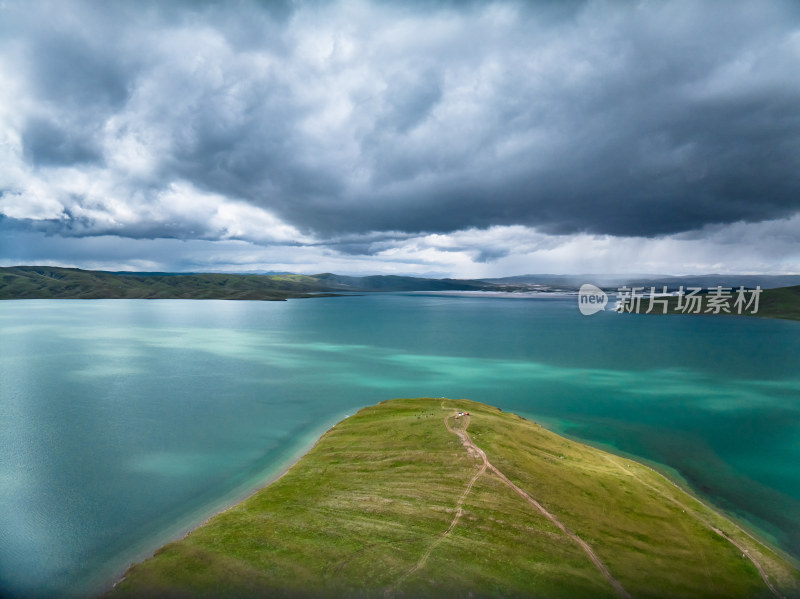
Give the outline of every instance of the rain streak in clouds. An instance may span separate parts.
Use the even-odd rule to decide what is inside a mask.
[[[800,272],[800,7],[789,1],[497,2],[202,2],[10,2],[0,3],[0,262],[47,263],[107,268],[400,272],[478,276],[539,271]]]

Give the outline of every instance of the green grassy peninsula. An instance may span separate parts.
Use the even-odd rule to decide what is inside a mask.
[[[316,446],[280,479],[129,570],[109,595],[115,597],[540,597],[744,598],[800,596],[800,574],[790,561],[646,466],[566,439],[518,416],[467,400],[405,399],[380,403],[342,421],[322,437]]]

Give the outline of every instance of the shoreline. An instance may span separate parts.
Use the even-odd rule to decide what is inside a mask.
[[[539,425],[562,438],[597,449],[611,455],[632,461],[646,468],[656,474],[723,520],[730,522],[737,530],[765,548],[800,569],[800,561],[780,547],[769,534],[717,506],[711,499],[703,496],[693,489],[681,476],[679,472],[667,465],[625,452],[605,444],[563,433],[551,423],[532,415],[524,415],[523,418]],[[192,523],[187,526],[180,526],[180,532],[167,535],[168,539],[152,549],[153,545],[148,543],[149,550],[138,553],[136,558],[129,560],[123,569],[118,569],[112,579],[107,578],[100,591],[91,595],[93,597],[103,597],[124,581],[132,567],[152,557],[166,545],[183,539],[196,530],[204,526],[217,516],[229,511],[282,478],[322,441],[327,434],[342,422],[367,406],[363,406],[354,412],[342,415],[317,435],[310,434],[307,442],[302,444],[299,450],[285,460],[279,470],[261,481],[258,486],[249,490],[245,493],[237,493],[233,499],[229,498],[216,509],[201,520],[192,519]]]
[[[564,438],[605,452],[612,455],[633,461],[642,466],[647,468],[714,513],[719,517],[729,521],[755,542],[761,544],[781,557],[792,563],[796,568],[800,569],[800,557],[796,557],[781,547],[769,532],[760,528],[751,522],[718,506],[711,497],[705,495],[693,488],[677,469],[666,464],[627,452],[608,444],[568,434],[555,424],[555,420],[542,416],[536,416],[532,414],[527,414],[521,416]]]
[[[523,450],[520,459],[530,462],[530,472],[539,472],[545,482],[555,475],[555,480],[567,480],[563,484],[568,486],[574,477],[575,463],[580,463],[587,450],[600,453],[591,454],[597,457],[589,459],[587,463],[591,463],[595,459],[593,469],[597,476],[597,483],[604,488],[609,488],[602,481],[616,480],[615,476],[620,477],[619,472],[615,475],[601,465],[597,469],[597,460],[603,463],[607,461],[614,465],[614,472],[618,468],[625,474],[633,478],[627,480],[637,481],[634,485],[638,485],[639,490],[634,489],[632,497],[640,499],[647,498],[643,505],[645,509],[642,513],[651,515],[663,513],[665,506],[673,506],[668,509],[675,511],[677,505],[677,519],[679,520],[684,517],[699,525],[706,532],[698,536],[694,533],[697,539],[707,539],[707,532],[711,531],[735,547],[741,553],[741,557],[749,560],[757,571],[761,580],[776,597],[782,598],[781,589],[792,590],[789,595],[794,596],[797,589],[798,573],[797,561],[791,557],[787,558],[786,554],[768,540],[763,538],[761,534],[755,534],[749,530],[712,503],[711,504],[695,494],[691,489],[687,489],[649,464],[637,459],[632,459],[627,456],[623,456],[616,452],[609,451],[604,448],[599,448],[583,441],[578,441],[553,431],[548,427],[544,427],[535,420],[526,418],[522,418],[511,412],[505,412],[505,415],[494,417],[490,410],[493,406],[468,400],[449,400],[451,404],[455,405],[460,401],[466,404],[475,404],[470,410],[480,414],[481,409],[490,420],[486,422],[494,422],[494,424],[487,424],[490,436],[487,442],[491,444],[496,443],[492,438],[496,440],[497,434],[505,430],[518,431],[517,426],[534,426],[531,430],[543,429],[543,433],[532,433],[543,435],[545,437],[532,437],[546,439],[543,446],[554,448],[552,451],[542,450],[546,453],[544,461],[537,458],[538,452],[535,451],[531,454]],[[229,548],[221,551],[219,559],[226,559],[226,555],[239,555],[233,548],[242,547],[250,547],[256,539],[270,539],[273,544],[286,542],[295,550],[305,542],[305,536],[301,534],[296,542],[292,541],[297,525],[305,526],[309,534],[327,539],[325,530],[327,519],[320,522],[318,518],[304,521],[299,524],[293,520],[292,511],[293,502],[288,500],[292,493],[284,496],[285,487],[281,486],[282,490],[277,497],[274,493],[271,497],[268,490],[262,499],[260,499],[246,507],[242,507],[242,514],[236,513],[210,524],[209,529],[201,532],[195,541],[190,541],[189,545],[180,543],[169,549],[162,555],[158,552],[154,560],[145,564],[142,570],[136,569],[129,572],[132,577],[122,576],[112,588],[111,592],[123,581],[128,580],[120,596],[126,596],[133,589],[143,590],[141,586],[143,581],[151,580],[144,583],[145,587],[153,584],[152,580],[159,580],[159,576],[164,577],[160,580],[175,580],[172,576],[178,576],[178,580],[182,580],[187,589],[200,585],[195,589],[211,588],[222,589],[232,585],[238,589],[237,585],[245,585],[241,588],[248,588],[252,573],[246,569],[236,573],[236,569],[229,571],[224,568],[218,571],[209,579],[207,574],[205,578],[195,579],[192,573],[194,566],[190,566],[188,570],[183,568],[176,570],[173,561],[176,555],[183,556],[177,563],[181,563],[182,558],[186,564],[194,564],[197,559],[188,548],[199,542],[201,547],[206,546],[210,548],[215,547],[217,537],[228,538],[233,544]],[[348,431],[341,434],[346,435],[342,439],[340,435],[328,436],[329,432],[336,428],[337,424],[342,424],[341,420],[326,430],[311,448],[320,446],[326,438],[331,439],[332,447],[337,448],[332,458],[327,451],[317,452],[304,463],[303,458],[283,469],[281,473],[261,489],[253,492],[250,496],[269,487],[269,485],[283,477],[301,462],[311,469],[310,471],[304,470],[298,472],[300,477],[297,481],[293,478],[293,483],[287,483],[295,485],[295,492],[300,489],[303,493],[302,499],[296,498],[301,505],[305,505],[306,497],[311,497],[309,505],[313,505],[318,493],[323,492],[314,489],[320,488],[319,483],[310,482],[319,474],[320,464],[337,464],[342,459],[340,455],[342,451],[347,455],[347,450],[342,450],[342,447],[351,447],[356,439],[354,447],[351,451],[351,459],[359,460],[362,456],[366,446],[369,449],[370,445],[365,446],[359,445],[361,437],[368,439],[378,438],[375,434],[380,434],[381,438],[391,439],[393,427],[398,416],[405,411],[407,421],[413,414],[417,414],[417,420],[420,419],[416,406],[412,405],[413,398],[394,400],[387,400],[366,408],[344,419],[346,422],[350,417],[359,421],[352,427],[345,427],[339,430]],[[535,497],[529,496],[508,480],[503,473],[497,470],[480,448],[475,446],[473,442],[464,442],[467,453],[473,458],[483,454],[484,467],[475,474],[460,497],[453,521],[444,533],[440,532],[432,537],[434,539],[426,551],[422,551],[423,547],[418,550],[422,556],[414,565],[413,560],[408,563],[414,566],[405,574],[403,574],[396,580],[388,588],[393,589],[402,584],[409,575],[417,571],[425,563],[433,547],[436,547],[441,540],[448,535],[462,513],[462,505],[464,498],[469,492],[476,479],[489,468],[503,481],[510,486],[527,501],[541,512],[543,510]],[[615,554],[598,557],[601,554],[595,554],[590,546],[585,543],[582,538],[576,536],[563,526],[560,526],[566,535],[581,546],[588,553],[591,560],[603,573],[607,573],[606,559],[608,562],[608,568],[612,566],[618,558],[614,557]],[[548,516],[554,522],[560,517],[557,505],[561,507],[562,512],[565,508],[569,514],[570,506],[577,509],[576,513],[593,514],[592,508],[586,511],[586,502],[581,503],[582,507],[575,507],[579,505],[573,502],[580,500],[568,494],[560,498],[558,503],[552,505],[555,510],[552,517]],[[368,484],[379,485],[374,489],[379,491],[382,478],[387,472],[384,464],[387,454],[379,452],[377,459],[370,462],[373,466],[376,483],[369,483],[359,482],[356,487],[360,493],[364,492],[361,484]],[[378,447],[403,448],[399,454],[390,454],[396,456],[391,459],[400,459],[405,455],[404,450],[412,453],[408,455],[414,462],[413,452],[418,450],[413,444],[409,445],[408,439],[401,436],[402,440],[391,441],[387,439],[382,446],[380,441],[376,441]],[[617,572],[626,573],[623,578],[617,579],[626,585],[630,584],[639,584],[640,588],[648,588],[650,577],[641,577],[637,574],[631,574],[624,562],[617,561],[616,567],[622,569]],[[623,492],[631,494],[626,483],[620,484],[618,480],[613,486],[617,491],[610,491],[611,496],[616,496],[618,501],[612,503],[608,506],[616,505],[616,508],[611,507],[610,517],[615,514],[614,510],[623,510],[628,513],[627,499],[621,501],[619,495]],[[519,448],[513,449],[513,446],[508,446],[503,449],[501,445],[497,447],[492,445],[497,452],[496,458],[501,460],[497,463],[501,470],[505,470],[503,460],[509,463],[514,463],[514,455],[518,455]],[[654,547],[660,546],[659,544],[667,541],[655,540],[663,538],[663,528],[656,528],[644,526],[640,529],[644,539],[649,537]],[[400,408],[395,410],[396,414],[389,409],[387,418],[382,421],[378,418],[378,424],[369,418],[374,417],[374,411],[380,409],[382,405],[394,401],[399,403]],[[355,514],[358,519],[363,505],[361,495],[356,495],[351,505],[346,503],[349,507],[344,511],[347,513]],[[336,543],[321,546],[328,547],[331,563],[335,563],[342,558],[341,548]],[[277,560],[274,564],[283,564],[283,568],[293,569],[294,560],[299,556],[292,557],[291,551]],[[393,512],[391,507],[384,507],[400,519],[396,524],[404,527],[408,524],[404,518],[409,517],[402,506]],[[571,459],[573,466],[561,466],[558,461],[546,458],[548,454],[554,456],[560,451],[564,451],[560,456],[563,460],[565,455]],[[266,510],[263,514],[283,514],[286,518],[266,525],[263,521],[264,517],[259,510]],[[730,568],[733,563],[738,562],[738,554],[734,556],[729,555],[714,568]],[[704,577],[710,576],[706,570],[694,568],[698,572],[692,571],[702,588]],[[526,420],[529,425],[515,425],[513,420],[504,424],[508,425],[504,429],[500,419],[510,417],[519,420]],[[354,476],[362,470],[346,468],[333,468],[337,472],[344,472],[350,474],[340,474],[340,476]],[[670,555],[669,559],[681,559],[680,552],[676,553],[668,542],[665,556]],[[447,468],[448,473],[452,468],[452,455],[447,452],[446,459],[442,460],[441,466]],[[631,551],[637,551],[626,545],[619,545],[623,555],[627,555]],[[670,533],[676,535],[676,539],[685,533],[687,529],[679,532],[668,526]],[[447,417],[445,417],[445,427],[451,432],[463,437],[457,430],[453,430],[449,425]],[[390,491],[386,496],[380,492],[374,497],[388,497],[389,505],[393,503],[390,498],[394,496]],[[426,410],[432,401],[439,402],[440,398],[418,398],[427,401]],[[738,580],[739,566],[734,565],[732,572],[738,572],[729,580]],[[564,471],[554,471],[552,463],[548,466],[547,462],[553,462],[560,465],[555,468],[565,467]],[[706,551],[709,551],[708,540],[699,540],[701,548],[705,542]],[[629,523],[634,521],[623,515],[620,521]],[[430,581],[435,588],[439,579],[434,577]],[[362,412],[367,413],[366,419],[358,420],[359,416]],[[590,524],[587,530],[597,532],[596,527]],[[240,531],[240,527],[246,521],[249,527]],[[467,413],[464,428],[469,425],[469,414]],[[359,535],[357,544],[366,542]],[[350,579],[342,578],[342,584],[354,584],[346,582]],[[503,415],[503,409],[493,408],[498,413]],[[650,489],[650,492],[645,489],[644,496],[641,491],[642,486]],[[206,564],[205,558],[194,565]],[[198,529],[207,525],[207,521],[197,526]],[[443,449],[436,446],[439,451],[449,452],[449,449]],[[624,531],[629,530],[624,526],[616,526]],[[377,586],[378,590],[388,583],[382,583]],[[522,538],[518,540],[527,546],[527,542]],[[626,535],[613,537],[623,540]],[[217,514],[230,510],[232,505]],[[491,518],[495,523],[504,521]],[[148,578],[159,572],[155,579]],[[538,544],[533,542],[530,546],[535,548]],[[285,522],[283,529],[278,522]],[[407,496],[401,493],[399,496],[407,499]],[[503,514],[509,514],[507,506]],[[509,447],[512,447],[512,454],[508,453]],[[217,549],[211,549],[212,553],[216,554]],[[362,580],[360,575],[353,580]],[[350,563],[351,559],[346,559],[344,563]],[[623,592],[622,596],[629,596],[627,592]],[[213,558],[208,564],[215,564]],[[537,479],[532,479],[535,487]],[[668,576],[665,580],[672,584]],[[444,409],[444,400],[440,403]],[[590,532],[583,531],[583,534],[590,534]],[[570,441],[576,444],[571,447]],[[365,422],[370,425],[365,428]],[[674,487],[674,492],[668,489]],[[354,529],[357,535],[361,533]],[[434,484],[441,485],[441,481]],[[591,483],[587,483],[591,490]],[[303,457],[312,451],[309,450]],[[651,491],[657,494],[652,496]],[[497,541],[503,538],[498,536]],[[184,572],[181,574],[174,574],[178,572]],[[346,436],[350,434],[352,439]],[[578,471],[583,470],[579,466]],[[532,482],[528,480],[528,486]],[[615,522],[612,518],[609,522]],[[366,545],[370,548],[374,545]],[[633,570],[638,573],[641,570]],[[378,431],[374,430],[377,425]],[[334,473],[333,478],[338,476]],[[254,508],[255,504],[260,507]],[[295,583],[289,582],[290,586]],[[682,511],[685,516],[680,515]],[[287,562],[288,557],[292,559]],[[605,507],[602,512],[605,514]],[[731,562],[732,557],[736,558]],[[509,458],[513,462],[508,462]],[[417,459],[415,463],[420,463]],[[322,470],[327,471],[327,467]],[[667,536],[667,540],[672,537]],[[315,588],[312,583],[311,588]],[[154,585],[154,589],[159,588]],[[441,480],[437,477],[436,481]],[[480,431],[477,436],[480,437]],[[575,449],[566,449],[572,447]],[[629,588],[630,592],[634,590]],[[534,465],[541,464],[541,466]],[[563,488],[561,494],[563,495]]]
[[[98,574],[95,581],[89,581],[86,586],[89,592],[86,596],[97,599],[105,596],[124,580],[132,567],[151,558],[166,545],[182,540],[218,515],[229,511],[283,477],[294,467],[322,440],[327,433],[353,414],[348,413],[328,420],[329,425],[316,435],[313,431],[306,436],[296,452],[292,452],[279,462],[276,470],[269,469],[271,473],[262,479],[255,488],[243,483],[225,494],[220,502],[213,509],[210,514],[208,510],[200,508],[183,518],[179,524],[163,529],[157,544],[144,541],[140,543],[148,548],[136,551],[134,557],[125,558],[124,566],[114,567],[112,575]],[[196,516],[200,511],[204,514],[201,520]],[[239,491],[243,487],[248,487],[248,491]],[[155,535],[149,538],[155,539]]]

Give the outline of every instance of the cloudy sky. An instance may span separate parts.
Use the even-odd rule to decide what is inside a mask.
[[[48,264],[117,270],[262,271],[423,274],[472,277],[535,273],[800,273],[800,2],[736,0],[472,2],[391,1],[199,2],[1,0],[0,5],[0,265]]]

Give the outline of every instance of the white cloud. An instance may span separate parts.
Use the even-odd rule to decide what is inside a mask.
[[[130,234],[138,230],[160,232],[152,237],[210,239],[228,240],[235,239],[264,244],[285,243],[306,244],[315,242],[313,237],[284,222],[266,210],[246,203],[196,189],[189,182],[179,181],[154,193],[115,187],[115,181],[104,173],[67,168],[51,170],[46,177],[29,180],[27,186],[18,191],[4,193],[0,198],[0,215],[22,220],[66,220],[68,214],[78,235]]]

